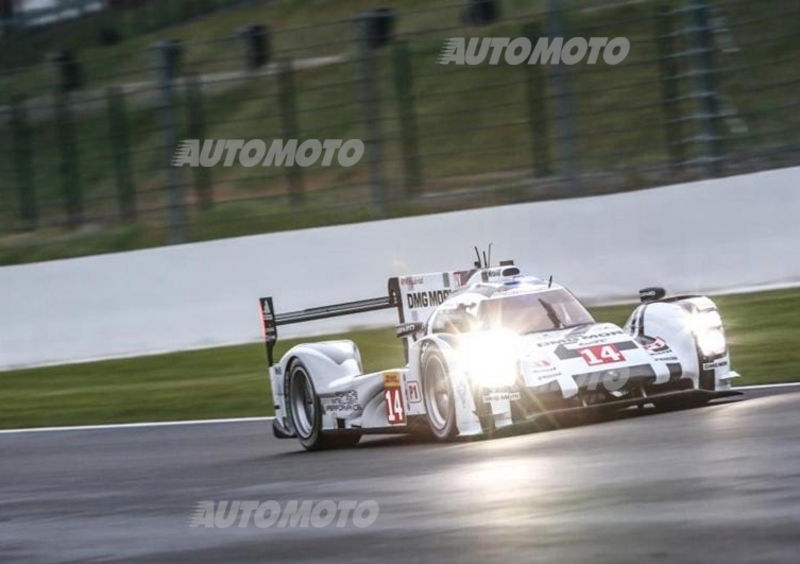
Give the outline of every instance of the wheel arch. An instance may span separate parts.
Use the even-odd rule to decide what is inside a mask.
[[[293,347],[283,355],[279,363],[283,375],[287,374],[293,362],[300,359],[308,371],[318,393],[326,393],[332,382],[344,377],[354,377],[364,374],[359,350],[356,344],[350,340],[339,340],[337,341],[325,341],[314,343],[303,343]]]
[[[476,414],[476,407],[471,388],[470,382],[463,367],[457,349],[459,336],[450,334],[432,334],[424,337],[415,343],[417,347],[415,357],[410,358],[411,364],[409,368],[417,375],[421,386],[423,385],[422,364],[422,358],[424,351],[431,347],[436,347],[444,359],[453,389],[456,409],[456,425],[460,436],[478,435],[482,432],[480,421]]]

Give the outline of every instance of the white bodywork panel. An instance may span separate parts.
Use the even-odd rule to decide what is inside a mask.
[[[676,362],[680,364],[685,378],[691,378],[695,388],[700,387],[700,373],[705,370],[713,371],[713,389],[721,391],[730,389],[730,379],[740,376],[731,369],[727,344],[721,348],[720,352],[701,364],[701,360],[695,333],[697,329],[693,317],[699,314],[718,313],[713,301],[703,295],[665,302],[644,303],[636,308],[625,325],[625,329],[637,338],[648,337],[656,341],[650,345],[646,345],[655,360],[667,362]],[[724,331],[720,326],[720,332],[724,340]]]

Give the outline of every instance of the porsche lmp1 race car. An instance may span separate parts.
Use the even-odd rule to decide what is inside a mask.
[[[551,281],[525,275],[509,260],[493,268],[479,258],[473,269],[405,276],[388,279],[388,296],[275,315],[272,298],[260,298],[275,413],[273,429],[277,438],[297,437],[307,450],[355,445],[363,434],[431,432],[439,441],[478,435],[488,436],[501,429],[536,421],[540,416],[576,411],[671,405],[699,405],[719,396],[732,395],[730,380],[739,375],[731,370],[722,321],[713,301],[703,296],[666,297],[661,287],[640,290],[641,301],[622,328],[610,323],[598,323],[569,290]],[[278,326],[395,307],[399,317],[396,335],[403,339],[407,365],[364,374],[358,346],[348,339],[295,345],[276,363],[273,356]]]

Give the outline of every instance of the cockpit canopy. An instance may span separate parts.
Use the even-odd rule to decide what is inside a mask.
[[[520,293],[502,293],[480,299],[466,294],[448,304],[444,304],[430,320],[431,331],[435,333],[459,333],[475,331],[504,329],[523,334],[568,328],[595,322],[592,316],[572,294],[563,288],[553,288],[541,291]]]

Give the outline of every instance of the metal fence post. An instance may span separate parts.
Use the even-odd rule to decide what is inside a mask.
[[[250,25],[239,28],[237,31],[243,41],[244,45],[245,68],[249,71],[256,71],[264,67],[270,62],[272,54],[271,49],[271,36],[269,28],[263,25]]]
[[[279,65],[277,93],[281,127],[285,143],[292,139],[298,139],[299,129],[297,121],[296,93],[294,79],[293,63],[290,59],[280,61]],[[289,187],[289,196],[292,204],[302,204],[305,200],[305,194],[302,168],[295,163],[286,167],[287,180]]]
[[[374,33],[372,20],[374,16],[372,12],[363,12],[355,21],[361,108],[363,120],[366,126],[364,144],[368,163],[374,215],[379,218],[386,216],[386,188],[384,174],[383,151],[383,140],[381,122],[381,108],[375,57],[375,50],[378,45]]]
[[[187,78],[185,87],[187,108],[187,138],[200,140],[201,146],[206,136],[205,113],[201,84],[196,76]],[[212,173],[210,167],[199,166],[194,169],[195,190],[199,209],[206,210],[213,208]]]
[[[549,128],[547,118],[546,80],[544,71],[540,65],[522,64],[526,77],[526,94],[528,109],[528,118],[530,131],[533,168],[535,176],[540,177],[548,176],[552,171],[549,144]],[[542,36],[541,26],[537,23],[530,23],[523,26],[522,36],[529,38],[534,46],[538,38]]]
[[[55,86],[53,111],[55,131],[60,155],[60,172],[68,227],[78,228],[84,222],[84,206],[82,188],[80,181],[78,144],[75,130],[76,126],[71,97],[71,92],[80,88],[82,83],[82,74],[78,60],[71,51],[58,51],[50,54],[49,58],[52,65]]]
[[[137,215],[136,204],[136,195],[130,160],[130,148],[124,98],[121,89],[117,87],[109,87],[107,91],[107,102],[109,134],[117,188],[118,202],[120,218],[124,221],[135,220]]]
[[[685,155],[679,99],[679,62],[676,45],[676,35],[672,8],[668,5],[661,5],[656,7],[655,20],[655,27],[657,54],[661,87],[661,98],[666,144],[672,170],[678,170],[682,168],[685,160]]]
[[[68,91],[56,91],[54,107],[55,123],[60,155],[60,171],[65,204],[65,210],[69,227],[76,228],[83,224],[84,218],[83,191],[80,181],[79,162],[79,157],[71,95]]]
[[[178,244],[186,241],[186,215],[182,181],[179,168],[171,165],[177,145],[177,133],[176,112],[173,88],[173,80],[177,73],[178,60],[181,50],[180,42],[173,41],[161,41],[153,45],[154,68],[156,75],[156,83],[161,95],[160,107],[161,125],[164,144],[164,163],[169,206],[169,244]]]
[[[694,81],[694,87],[691,97],[696,102],[695,121],[699,127],[698,138],[701,147],[700,162],[704,165],[707,176],[720,176],[722,171],[723,148],[720,127],[720,118],[719,97],[715,87],[713,54],[714,44],[707,0],[689,0],[691,49],[690,59]]]
[[[27,113],[24,101],[18,98],[11,101],[11,129],[12,135],[11,142],[13,147],[11,151],[20,209],[20,217],[23,224],[23,228],[31,230],[36,228],[38,221],[38,214],[33,169],[31,145],[31,133],[28,124]]]
[[[404,186],[406,195],[414,195],[418,193],[422,184],[421,173],[421,165],[419,155],[415,102],[413,91],[413,73],[409,48],[407,42],[397,42],[394,47],[393,53],[394,83],[398,107],[399,121],[404,168]]]
[[[552,69],[555,100],[555,107],[560,166],[558,167],[567,183],[567,192],[573,196],[583,193],[580,176],[580,167],[575,147],[576,137],[573,113],[574,109],[573,90],[568,66],[563,64],[555,64]],[[563,0],[547,0],[547,35],[552,40],[564,36],[563,27]]]

